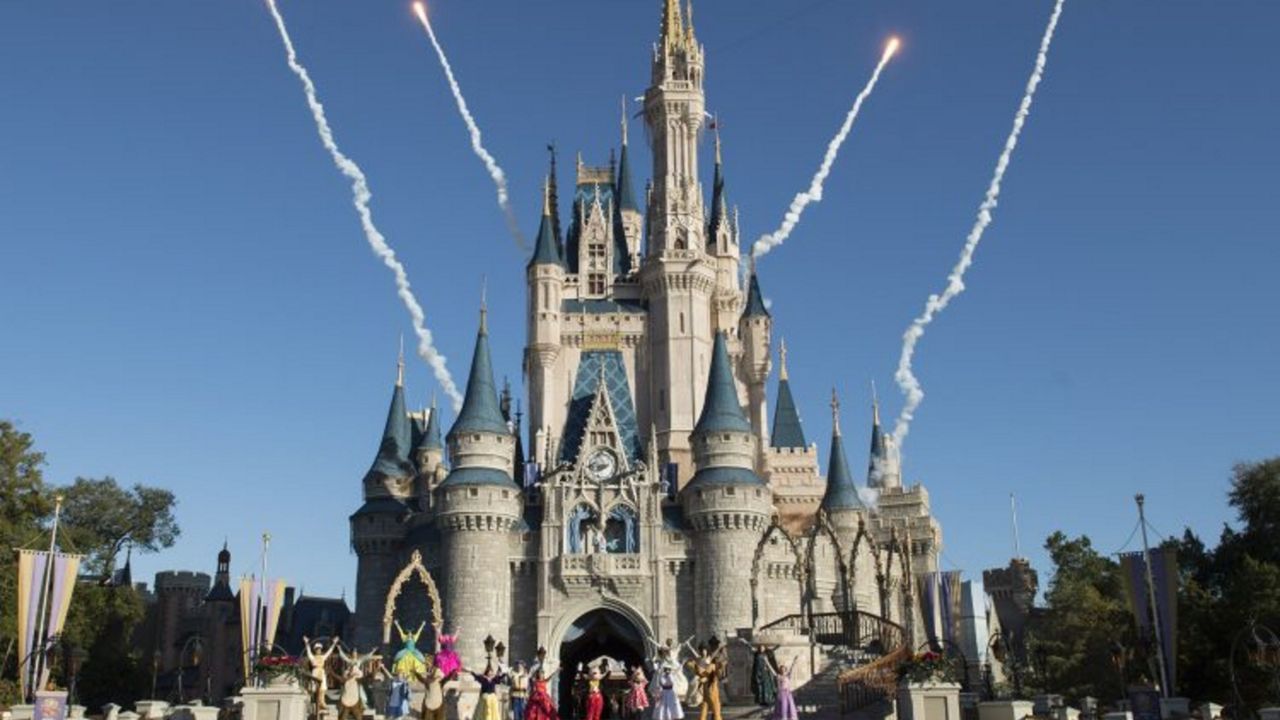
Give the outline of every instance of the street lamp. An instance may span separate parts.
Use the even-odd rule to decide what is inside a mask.
[[[1243,695],[1240,689],[1236,665],[1236,658],[1241,644],[1244,644],[1245,655],[1252,666],[1271,671],[1272,677],[1271,688],[1272,694],[1280,694],[1280,636],[1266,626],[1251,620],[1248,626],[1239,631],[1233,640],[1229,660],[1229,668],[1237,709],[1236,716],[1240,717],[1245,712]]]
[[[1126,694],[1127,672],[1127,666],[1130,659],[1132,658],[1133,650],[1127,647],[1117,640],[1111,645],[1111,659],[1117,671],[1120,685],[1120,694],[1119,698],[1122,703],[1125,699]]]
[[[185,702],[183,683],[186,670],[193,667],[199,668],[201,664],[202,640],[201,635],[191,635],[184,643],[179,653],[179,660],[177,670],[177,681],[178,703],[181,704]],[[190,656],[190,663],[184,662]],[[188,657],[188,648],[192,651]]]
[[[84,661],[88,657],[88,653],[77,645],[68,645],[66,652],[66,664],[69,677],[68,699],[70,705],[78,704],[77,682],[80,668]]]
[[[484,650],[485,648],[487,662],[491,662],[495,647],[496,642],[492,635],[487,635],[483,642]]]

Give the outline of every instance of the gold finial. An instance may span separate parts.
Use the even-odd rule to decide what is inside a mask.
[[[543,191],[544,199],[542,213],[544,217],[549,217],[551,213],[550,184],[551,183],[549,175],[544,181],[543,186]]]
[[[621,133],[622,145],[625,147],[628,143],[627,101],[627,98],[625,94],[621,98],[621,116],[620,120],[621,124]]]
[[[480,306],[480,334],[487,334],[487,275],[482,275],[481,301]]]
[[[871,381],[871,387],[873,399],[873,426],[880,426],[880,420],[878,398],[877,389],[873,378]]]
[[[397,379],[396,383],[397,387],[403,387],[404,373],[405,364],[404,359],[404,344],[403,333],[401,333],[399,341],[398,368]]]
[[[840,402],[835,388],[833,386],[830,405],[831,405],[833,421],[833,435],[839,437],[841,433],[839,421],[839,412]]]
[[[787,349],[783,338],[780,342],[779,352],[780,362],[780,366],[779,377],[780,381],[784,381],[788,380],[787,360]]]
[[[722,163],[720,129],[718,115],[712,117],[712,127],[714,134],[715,164],[720,166]]]

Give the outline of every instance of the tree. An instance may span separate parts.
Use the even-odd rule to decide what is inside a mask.
[[[16,674],[16,629],[16,556],[9,548],[24,546],[40,536],[41,522],[51,507],[44,493],[42,470],[45,460],[44,454],[38,451],[30,434],[19,431],[12,421],[0,420],[0,676],[11,677]],[[16,693],[16,688],[8,685],[0,688],[0,704],[14,698],[5,696]]]
[[[115,479],[109,476],[101,479],[77,478],[73,484],[62,489],[64,500],[63,514],[68,544],[88,556],[85,562],[87,570],[108,577],[115,565],[115,559],[126,544],[141,552],[154,552],[173,545],[180,532],[173,513],[176,502],[172,491],[136,484],[129,490],[122,489]]]

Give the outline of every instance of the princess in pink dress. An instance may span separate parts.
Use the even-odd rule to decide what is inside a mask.
[[[438,637],[440,647],[435,656],[436,665],[446,679],[452,678],[461,668],[461,662],[455,650],[455,646],[461,630],[456,627],[453,635],[442,634]]]

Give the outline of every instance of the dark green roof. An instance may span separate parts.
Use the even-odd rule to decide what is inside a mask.
[[[727,431],[740,432],[751,432],[751,427],[740,404],[734,379],[724,332],[717,332],[714,345],[704,404],[701,415],[694,429],[695,434]]]
[[[560,252],[559,241],[555,234],[549,208],[544,207],[539,229],[535,242],[534,252],[529,262],[529,266],[543,264],[565,266]]]
[[[619,207],[624,210],[639,210],[630,176],[628,158],[628,147],[625,142],[621,148],[620,156],[617,171],[617,192]]]
[[[753,470],[737,467],[713,467],[700,470],[695,474],[685,489],[712,486],[765,486],[764,482]]]
[[[388,514],[398,516],[408,511],[407,506],[400,501],[389,497],[381,497],[367,500],[351,517],[359,517],[367,515],[384,514]]]
[[[773,448],[803,448],[807,445],[798,413],[787,379],[783,378],[778,381],[778,388],[775,406],[775,415],[770,439],[770,443]]]
[[[465,432],[486,432],[500,434],[509,434],[509,429],[501,414],[492,368],[485,324],[482,317],[481,327],[477,335],[475,347],[462,408],[449,433],[450,437]]]
[[[727,201],[724,188],[724,180],[721,163],[717,161],[714,168],[713,190],[711,212],[711,216],[708,227],[707,243],[714,243],[716,234],[721,226],[726,225],[728,221],[727,214]]]
[[[441,486],[446,487],[473,486],[492,486],[507,487],[518,491],[516,484],[506,472],[488,467],[465,467],[452,469]]]
[[[394,389],[377,455],[366,476],[367,480],[374,475],[384,477],[406,477],[414,474],[414,469],[409,457],[412,439],[411,423],[405,408],[403,388],[398,383]]]
[[[750,277],[746,305],[743,314],[744,317],[770,317],[770,313],[766,307],[760,289],[757,274],[753,271]]]
[[[836,432],[833,436],[827,476],[827,485],[821,504],[821,508],[829,512],[839,510],[860,509],[864,507],[860,499],[848,465],[840,433]]]

